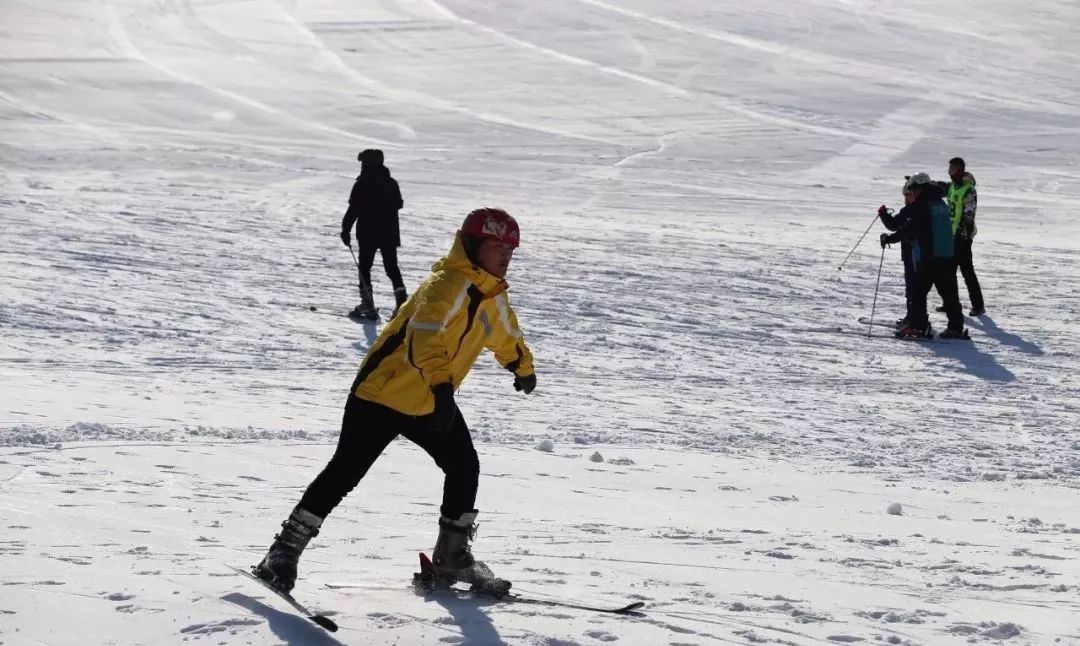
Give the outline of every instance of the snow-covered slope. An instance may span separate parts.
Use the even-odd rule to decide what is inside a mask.
[[[1012,643],[1079,642],[1080,343],[1078,336],[1080,157],[1079,8],[1072,2],[958,2],[601,0],[397,1],[7,0],[0,5],[0,563],[0,644],[339,643],[675,644],[852,641],[928,644],[1007,639]],[[471,207],[499,204],[520,217],[524,241],[511,270],[512,298],[538,362],[539,388],[530,398],[514,393],[504,371],[484,359],[458,397],[482,451],[481,532],[475,551],[525,593],[609,602],[647,600],[645,618],[600,618],[573,611],[421,599],[405,588],[418,551],[432,544],[441,476],[421,452],[400,440],[331,518],[304,561],[297,595],[335,612],[342,629],[332,639],[223,566],[251,564],[332,450],[347,388],[377,329],[344,318],[356,299],[352,259],[336,237],[360,148],[381,147],[404,192],[402,267],[409,286],[417,285]],[[902,176],[922,169],[941,179],[953,155],[964,155],[980,184],[979,232],[974,252],[990,315],[968,321],[973,343],[899,344],[854,322],[871,311],[880,256],[875,228],[840,271],[838,267],[883,203],[899,207]],[[890,321],[902,313],[902,274],[896,249],[886,251],[876,316]],[[391,288],[376,269],[377,301],[388,309]]]

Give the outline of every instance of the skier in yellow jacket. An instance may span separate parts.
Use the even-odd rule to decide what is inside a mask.
[[[507,297],[506,271],[519,241],[519,227],[514,218],[499,208],[480,208],[469,213],[448,255],[435,264],[431,274],[385,327],[367,353],[349,394],[335,455],[309,486],[262,561],[252,569],[255,575],[286,593],[294,587],[299,557],[331,511],[356,486],[389,443],[401,434],[425,450],[445,474],[438,539],[432,556],[437,575],[446,582],[463,581],[485,587],[499,596],[507,591],[510,583],[494,578],[487,566],[471,557],[470,545],[475,529],[479,461],[468,428],[454,400],[454,394],[484,347],[493,351],[497,361],[514,375],[514,387],[528,395],[536,386],[533,361]]]

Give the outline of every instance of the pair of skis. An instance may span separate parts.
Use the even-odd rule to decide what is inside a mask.
[[[627,616],[641,616],[640,609],[645,606],[643,601],[635,601],[622,606],[605,606],[593,605],[570,600],[534,598],[508,592],[497,597],[486,594],[481,591],[466,590],[447,586],[437,583],[431,563],[426,554],[420,553],[421,572],[414,574],[413,585],[418,592],[426,595],[444,593],[449,593],[458,598],[485,598],[497,603],[539,605]],[[289,593],[274,587],[265,581],[253,575],[250,571],[229,565],[230,569],[262,586],[276,595],[287,603],[297,612],[329,632],[336,632],[338,628],[337,624],[325,614],[313,612],[299,602]],[[351,586],[338,585],[334,588],[342,588]]]
[[[945,340],[971,340],[965,329],[962,337],[945,337],[923,336],[898,336],[896,326],[884,321],[872,321],[866,317],[859,317],[857,322],[863,325],[871,325],[874,327],[883,327],[892,330],[897,338],[902,340],[933,341],[936,339]]]

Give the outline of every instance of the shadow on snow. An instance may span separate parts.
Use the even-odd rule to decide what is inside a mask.
[[[1025,353],[1037,356],[1042,356],[1046,353],[1040,346],[1013,333],[1007,332],[1001,329],[992,318],[984,314],[976,319],[968,319],[973,325],[968,326],[983,332],[1002,345],[1013,347]]]
[[[285,644],[327,646],[344,646],[344,644],[330,636],[325,630],[319,627],[309,620],[292,613],[280,611],[242,593],[230,593],[220,598],[224,600],[244,608],[256,615],[266,618],[270,629]]]
[[[483,611],[483,606],[492,605],[499,602],[486,599],[469,597],[465,598],[444,594],[426,594],[423,599],[427,602],[434,602],[446,609],[452,618],[455,625],[461,629],[461,646],[490,646],[503,645],[507,643],[502,639],[487,613]]]

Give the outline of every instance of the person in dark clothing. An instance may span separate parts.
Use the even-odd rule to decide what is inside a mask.
[[[342,220],[340,237],[345,245],[351,247],[351,233],[355,222],[361,302],[354,310],[354,314],[363,318],[374,319],[378,316],[374,305],[371,281],[371,272],[376,252],[381,253],[384,269],[394,288],[396,305],[394,314],[409,298],[397,262],[397,248],[401,245],[398,212],[404,205],[399,187],[384,164],[383,151],[375,149],[367,149],[359,153],[358,158],[362,165],[349,199],[349,206]]]
[[[906,311],[904,317],[896,321],[896,328],[900,329],[907,326],[908,322],[906,312],[911,306],[911,300],[916,286],[914,245],[906,239],[901,239],[901,253],[904,271]],[[878,209],[878,215],[885,227],[892,232],[896,232],[907,223],[907,215],[902,216],[883,205]],[[914,196],[905,186],[903,193],[906,206],[910,206],[914,200]]]
[[[948,171],[951,181],[938,183],[946,194],[955,240],[955,260],[966,285],[971,305],[970,316],[975,317],[986,313],[985,306],[980,284],[973,265],[972,248],[976,232],[975,217],[977,206],[977,194],[973,175],[967,172],[965,160],[959,156],[949,160]]]
[[[915,273],[915,289],[911,296],[907,317],[909,323],[897,332],[898,337],[928,337],[933,335],[927,312],[926,299],[932,286],[936,288],[945,305],[948,322],[947,330],[941,334],[941,338],[964,338],[963,315],[959,301],[955,274],[954,243],[948,209],[942,198],[942,191],[925,172],[909,176],[904,189],[913,195],[911,204],[903,208],[896,216],[907,221],[894,233],[881,235],[882,246],[906,239],[913,245],[916,260]]]

